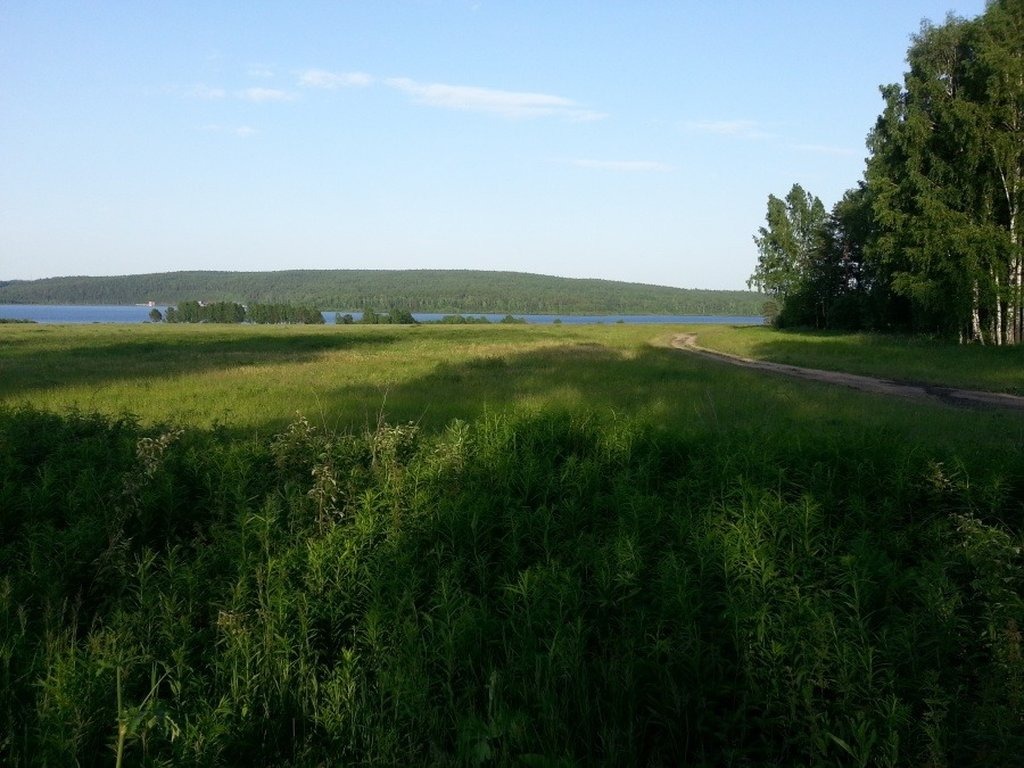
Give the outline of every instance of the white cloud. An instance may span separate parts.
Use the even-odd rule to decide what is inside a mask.
[[[613,160],[573,159],[566,161],[571,165],[582,168],[623,172],[662,172],[672,170],[674,166],[656,161],[638,160],[621,161]]]
[[[247,75],[254,78],[271,79],[276,75],[270,67],[258,64],[251,64],[247,70]]]
[[[254,87],[246,89],[237,92],[237,96],[242,99],[258,103],[291,101],[295,98],[294,94],[278,89]]]
[[[347,87],[364,87],[369,85],[374,81],[370,75],[360,72],[349,72],[339,73],[318,69],[311,69],[301,73],[299,80],[299,86],[327,89],[335,89]]]
[[[744,139],[758,139],[771,138],[772,134],[765,131],[756,121],[748,120],[725,120],[723,121],[693,121],[685,123],[685,127],[689,130],[701,133]]]
[[[606,118],[606,114],[588,110],[570,99],[549,94],[511,91],[471,86],[452,85],[437,83],[422,83],[406,78],[393,78],[385,81],[387,85],[411,95],[417,103],[440,108],[491,113],[510,118],[558,117],[573,121],[592,121]]]

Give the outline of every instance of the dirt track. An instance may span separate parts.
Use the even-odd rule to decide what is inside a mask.
[[[698,347],[695,334],[682,334],[673,338],[671,346],[691,353],[746,368],[802,379],[847,387],[867,392],[927,402],[934,402],[961,407],[982,408],[998,408],[1024,411],[1024,397],[1013,395],[897,381],[847,373],[799,367],[790,365],[756,360]]]

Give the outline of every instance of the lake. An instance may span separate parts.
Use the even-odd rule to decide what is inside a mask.
[[[92,323],[137,323],[148,322],[151,307],[144,305],[122,306],[54,305],[0,305],[0,319],[12,319],[29,320],[41,323],[87,324]],[[654,315],[524,315],[518,314],[514,316],[523,319],[530,324],[551,324],[558,320],[566,324],[592,324],[611,323],[644,324],[705,324],[760,325],[764,322],[760,316]],[[434,313],[413,313],[415,319],[422,322],[439,321],[445,315]],[[493,322],[499,322],[507,314],[467,313],[469,317],[485,317]],[[333,323],[335,314],[342,315],[344,311],[329,310],[323,312],[326,322]],[[347,312],[357,320],[362,316],[360,311]],[[157,307],[162,313],[166,311],[166,305]]]

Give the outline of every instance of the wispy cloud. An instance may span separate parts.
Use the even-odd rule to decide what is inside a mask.
[[[791,147],[796,150],[805,152],[837,156],[852,156],[857,154],[856,150],[846,147],[839,147],[826,145],[812,144],[795,144]]]
[[[254,78],[271,79],[275,76],[273,69],[264,65],[258,64],[252,64],[247,69],[247,75]]]
[[[489,113],[512,119],[547,117],[555,117],[577,122],[595,121],[605,118],[606,114],[587,109],[570,99],[550,94],[511,91],[481,87],[418,82],[407,78],[392,78],[385,81],[387,85],[413,96],[416,103],[441,108]]]
[[[255,128],[248,126],[228,126],[213,124],[203,126],[199,129],[207,132],[231,135],[241,138],[247,138],[257,133]]]
[[[296,94],[285,90],[271,88],[253,87],[229,92],[226,88],[211,86],[204,84],[197,84],[189,87],[172,89],[187,98],[208,101],[217,101],[232,98],[258,103],[265,102],[279,102],[290,101],[296,99]]]
[[[328,89],[333,89],[353,87],[364,87],[370,85],[374,80],[370,75],[360,72],[332,72],[320,69],[310,69],[301,73],[299,79],[299,85],[305,87]]]
[[[687,129],[695,132],[741,139],[757,139],[772,138],[772,134],[764,130],[760,124],[751,120],[708,120],[704,121],[691,121],[684,124]]]
[[[662,162],[643,160],[625,160],[570,159],[565,162],[571,165],[582,168],[620,172],[662,172],[672,170],[673,166]]]
[[[225,98],[227,94],[223,88],[213,87],[203,84],[197,84],[185,90],[185,95],[189,97],[204,100],[219,100]]]
[[[278,89],[254,87],[239,91],[235,94],[241,99],[257,103],[290,101],[295,98],[294,94]]]

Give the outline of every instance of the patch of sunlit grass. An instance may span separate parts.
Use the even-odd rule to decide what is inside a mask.
[[[843,371],[891,379],[1020,394],[1024,394],[1024,347],[962,345],[928,338],[880,334],[796,331],[759,327],[706,326],[694,329],[700,346],[750,358],[821,369]]]

